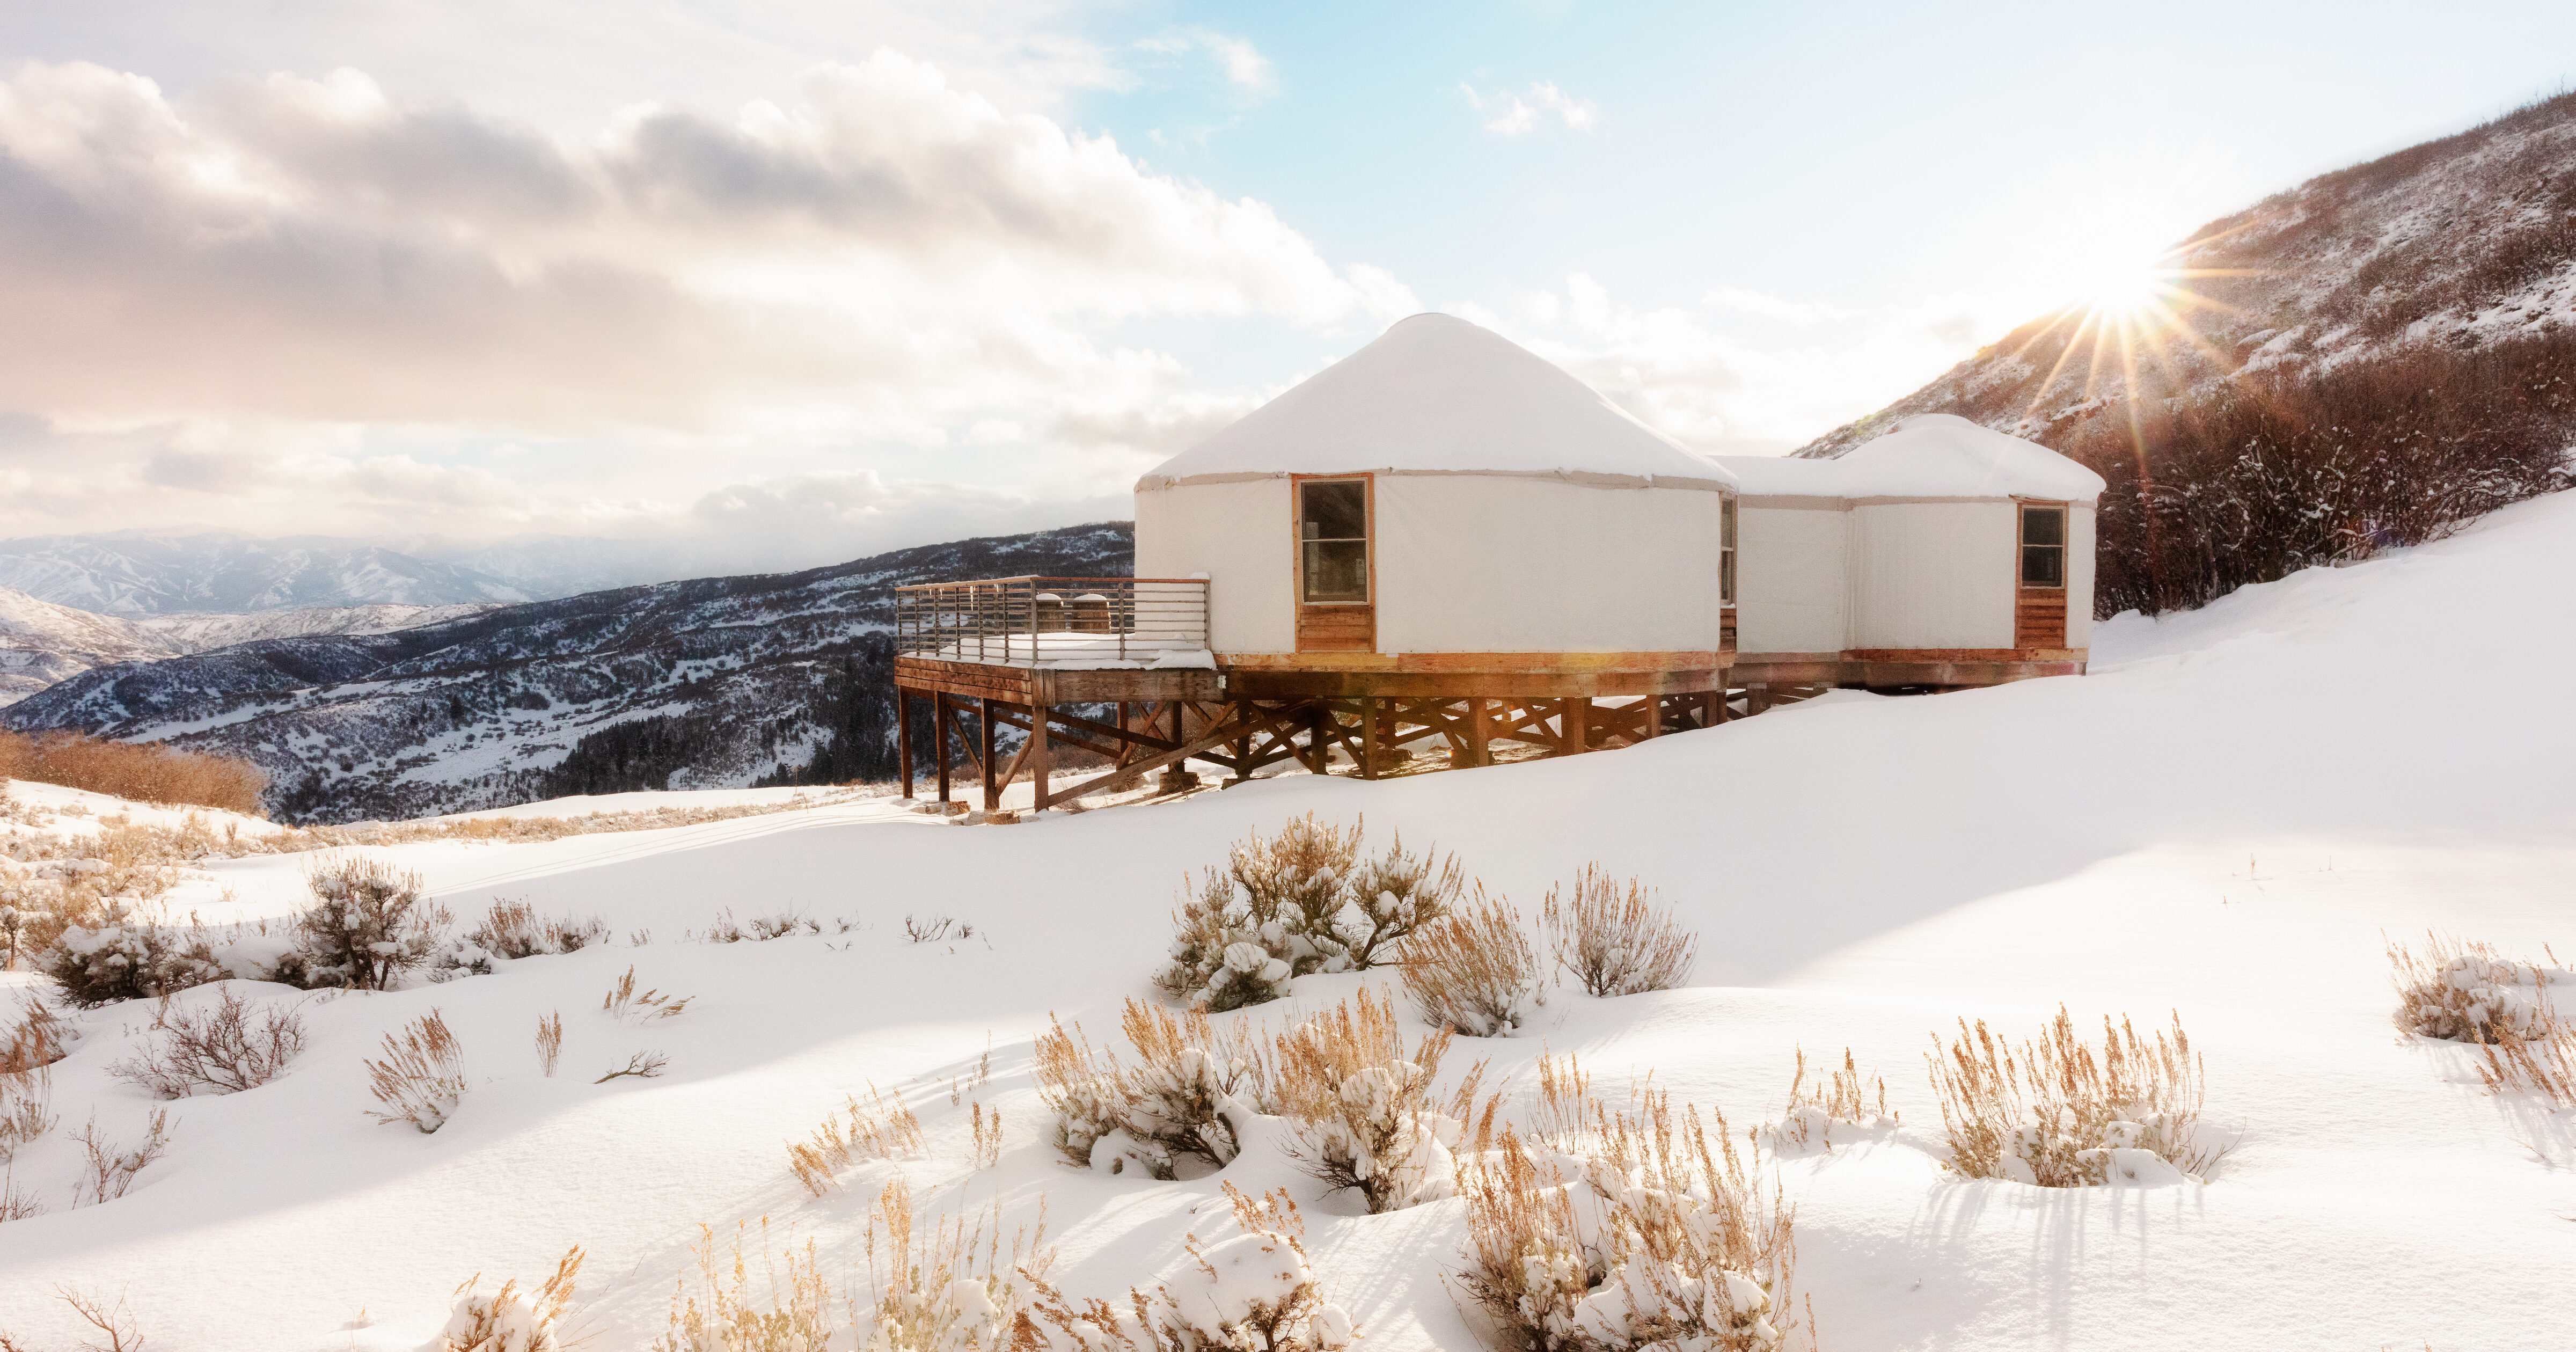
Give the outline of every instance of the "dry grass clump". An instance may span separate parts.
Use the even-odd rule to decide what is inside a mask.
[[[556,1328],[573,1295],[584,1252],[577,1244],[564,1255],[554,1273],[532,1291],[520,1292],[513,1278],[487,1297],[479,1289],[480,1272],[457,1288],[451,1316],[441,1333],[440,1352],[562,1352],[568,1345]]]
[[[435,980],[470,974],[490,974],[496,961],[569,953],[608,942],[609,931],[604,921],[596,917],[578,921],[542,916],[524,900],[495,900],[478,924],[437,956]]]
[[[202,806],[261,816],[260,797],[268,776],[250,762],[233,758],[177,751],[162,744],[105,741],[70,732],[34,736],[0,732],[0,779],[27,779],[149,803]]]
[[[999,1201],[987,1215],[970,1225],[945,1215],[926,1232],[917,1224],[908,1181],[899,1173],[887,1185],[869,1218],[865,1241],[872,1297],[856,1307],[856,1346],[864,1352],[962,1352],[966,1349],[1037,1348],[1037,1331],[1029,1317],[1054,1254],[1044,1246],[1045,1220],[1013,1232],[1005,1243]]]
[[[1208,870],[1174,913],[1175,935],[1168,961],[1153,980],[1172,996],[1219,1012],[1280,997],[1297,975],[1358,969],[1378,964],[1399,942],[1452,909],[1464,883],[1455,858],[1407,852],[1399,836],[1383,857],[1364,861],[1359,853],[1365,823],[1326,826],[1311,813],[1285,822],[1276,837],[1264,838],[1258,831],[1232,847],[1226,871]]]
[[[0,1167],[11,1163],[18,1149],[49,1132],[59,1120],[51,1111],[50,1065],[62,1055],[60,1022],[40,1000],[28,998],[22,1018],[5,1043],[0,1043]],[[32,1202],[0,1195],[0,1219],[15,1219],[30,1213]]]
[[[304,1048],[304,1031],[297,1008],[271,1005],[256,1008],[234,990],[220,990],[212,1007],[173,1010],[165,999],[153,1028],[164,1035],[150,1040],[133,1057],[110,1068],[112,1074],[167,1100],[199,1093],[219,1094],[247,1091],[271,1080]]]
[[[1190,1265],[1159,1283],[1151,1294],[1131,1287],[1124,1307],[1095,1297],[1075,1305],[1041,1278],[1032,1278],[1037,1297],[1018,1347],[1060,1346],[1035,1326],[1044,1323],[1063,1335],[1061,1342],[1086,1352],[1193,1352],[1197,1349],[1261,1349],[1265,1352],[1333,1352],[1357,1342],[1358,1332],[1346,1312],[1324,1300],[1302,1240],[1302,1217],[1284,1189],[1256,1199],[1228,1183],[1223,1185],[1231,1214],[1221,1220],[1236,1232],[1209,1244],[1193,1230],[1185,1243]]]
[[[167,1110],[154,1110],[149,1120],[145,1142],[129,1150],[102,1138],[93,1119],[71,1137],[83,1146],[86,1165],[85,1177],[75,1193],[75,1205],[100,1204],[120,1198],[129,1191],[137,1174],[166,1153],[169,1144]]]
[[[309,870],[306,880],[314,901],[292,918],[303,960],[303,985],[383,990],[399,975],[428,960],[438,931],[448,923],[447,915],[424,898],[420,876],[374,859],[348,859]]]
[[[792,1174],[816,1197],[824,1196],[833,1185],[838,1172],[866,1159],[887,1160],[921,1153],[927,1146],[917,1118],[899,1096],[888,1096],[870,1083],[868,1103],[864,1107],[854,1095],[845,1095],[845,1108],[826,1118],[806,1142],[790,1142],[787,1147]]]
[[[2576,1023],[2561,1018],[2544,1006],[2529,1036],[2506,1029],[2500,1030],[2495,1040],[2481,1049],[2486,1057],[2480,1068],[2482,1081],[2492,1093],[2525,1092],[2544,1094],[2560,1107],[2576,1107]]]
[[[1470,1228],[1469,1264],[1459,1278],[1508,1348],[1574,1352],[1680,1347],[1751,1352],[1780,1348],[1799,1327],[1789,1318],[1794,1264],[1793,1215],[1776,1186],[1766,1193],[1751,1176],[1721,1115],[1674,1107],[1664,1093],[1643,1093],[1629,1110],[1615,1112],[1579,1090],[1580,1074],[1568,1064],[1576,1104],[1558,1111],[1589,1124],[1560,1143],[1524,1139],[1508,1125],[1492,1150],[1461,1172]]]
[[[2194,1139],[2203,1098],[2202,1068],[2176,1016],[2170,1032],[2141,1039],[2125,1016],[2115,1026],[2106,1015],[2100,1049],[2082,1040],[2063,1007],[2039,1038],[2016,1049],[1993,1036],[1981,1020],[1972,1031],[1962,1019],[1958,1040],[1945,1048],[1937,1034],[1928,1061],[1952,1152],[1951,1167],[1969,1178],[2002,1178],[2046,1187],[2175,1182],[2202,1177],[2222,1153]]]
[[[1884,1079],[1873,1075],[1865,1082],[1848,1047],[1841,1068],[1810,1081],[1810,1068],[1802,1048],[1796,1049],[1796,1072],[1782,1120],[1771,1129],[1775,1146],[1786,1149],[1820,1145],[1830,1150],[1836,1128],[1844,1129],[1847,1139],[1858,1131],[1897,1124],[1898,1118],[1888,1107]]]
[[[652,987],[638,992],[635,968],[631,965],[603,999],[602,1010],[615,1018],[640,1024],[678,1016],[695,997],[677,997],[664,995]]]
[[[372,1095],[385,1107],[368,1112],[381,1124],[407,1122],[425,1134],[437,1131],[453,1113],[467,1087],[461,1061],[461,1048],[439,1011],[435,1010],[408,1025],[400,1038],[388,1033],[383,1040],[384,1060],[365,1060],[370,1073]]]
[[[785,937],[823,934],[821,923],[796,912],[783,912],[737,921],[728,907],[706,930],[702,941],[711,943],[763,942]]]
[[[1473,903],[1440,918],[1410,937],[1401,947],[1404,988],[1433,1025],[1472,1037],[1506,1036],[1520,1026],[1528,1006],[1544,1003],[1539,988],[1539,964],[1518,912],[1504,898],[1487,899],[1479,885]]]
[[[1434,1104],[1431,1085],[1452,1037],[1446,1028],[1421,1040],[1408,1058],[1395,1007],[1364,989],[1347,1002],[1308,1020],[1277,1040],[1278,1105],[1296,1123],[1289,1152],[1310,1175],[1336,1189],[1358,1189],[1373,1215],[1452,1195],[1455,1169],[1454,1150],[1473,1111],[1484,1065],[1474,1067],[1446,1104]],[[1484,1111],[1489,1122],[1499,1102],[1492,1099]]]
[[[694,1290],[687,1274],[676,1279],[666,1331],[651,1344],[652,1352],[824,1352],[831,1339],[830,1286],[820,1273],[812,1240],[800,1248],[773,1248],[767,1217],[762,1217],[756,1251],[761,1280],[756,1286],[743,1247],[751,1232],[747,1222],[739,1222],[727,1245],[720,1250],[711,1227],[701,1226],[701,1240],[692,1246],[697,1278]]]
[[[539,1019],[535,1036],[535,1045],[543,1073],[549,1079],[556,1074],[561,1051],[563,1030],[560,1012],[556,1011],[547,1016]]]
[[[1632,878],[1623,890],[1597,865],[1586,865],[1561,903],[1558,889],[1550,887],[1540,918],[1559,966],[1592,996],[1611,997],[1672,988],[1686,979],[1695,959],[1697,936],[1682,929],[1672,911],[1655,906],[1653,891]]]
[[[2506,1031],[2529,1038],[2548,1015],[2539,990],[2566,973],[2558,969],[2554,952],[2547,951],[2551,967],[2504,958],[2491,944],[2428,932],[2422,955],[2403,942],[2387,946],[2400,1002],[2394,1018],[2401,1030],[2416,1036],[2472,1043],[2493,1043]]]
[[[1269,1066],[1260,1038],[1242,1022],[1219,1033],[1204,1010],[1192,1009],[1180,1015],[1130,999],[1125,1005],[1120,1027],[1140,1059],[1133,1067],[1121,1063],[1113,1054],[1092,1049],[1077,1023],[1070,1032],[1056,1020],[1037,1040],[1035,1073],[1041,1096],[1055,1117],[1054,1144],[1070,1163],[1087,1166],[1102,1160],[1113,1174],[1133,1164],[1160,1180],[1174,1178],[1177,1162],[1191,1158],[1221,1168],[1239,1153],[1243,1117],[1270,1111]]]

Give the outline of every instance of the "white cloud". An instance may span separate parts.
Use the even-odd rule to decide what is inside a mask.
[[[1138,41],[1135,45],[1141,51],[1172,57],[1203,56],[1212,60],[1232,88],[1241,95],[1254,99],[1267,98],[1279,92],[1275,69],[1269,59],[1250,41],[1202,27],[1190,27]]]
[[[1540,81],[1529,86],[1526,96],[1504,89],[1482,94],[1471,85],[1462,83],[1460,87],[1472,110],[1491,114],[1483,122],[1484,129],[1506,136],[1521,136],[1537,129],[1551,113],[1568,129],[1588,133],[1598,124],[1599,108],[1591,102],[1569,96],[1552,82]]]

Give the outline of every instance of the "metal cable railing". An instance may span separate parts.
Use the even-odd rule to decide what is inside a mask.
[[[1207,649],[1207,579],[1027,577],[909,585],[897,588],[897,655],[956,661],[1034,666],[1123,665],[1149,663],[1164,655]]]

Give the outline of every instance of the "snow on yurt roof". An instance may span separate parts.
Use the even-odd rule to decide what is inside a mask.
[[[1736,475],[1748,497],[1801,496],[1855,499],[1893,497],[2005,498],[2015,496],[2050,500],[2094,502],[2107,485],[2090,469],[2031,441],[2000,433],[1953,414],[1917,414],[1902,419],[1894,429],[1832,460],[1739,456],[1711,457]]]
[[[1377,339],[1144,475],[1137,488],[1282,475],[1362,472],[1544,475],[1609,485],[1717,488],[1734,484],[1729,472],[1635,419],[1564,370],[1482,327],[1450,315],[1428,313],[1401,320]]]

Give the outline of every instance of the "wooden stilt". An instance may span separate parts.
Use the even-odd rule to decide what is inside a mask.
[[[1043,811],[1048,807],[1051,768],[1048,723],[1050,712],[1049,705],[1032,708],[1029,755],[1030,772],[1033,782],[1033,811]]]
[[[1663,718],[1662,699],[1661,695],[1649,694],[1643,698],[1642,705],[1643,721],[1642,738],[1651,739],[1661,735]]]
[[[1568,697],[1560,701],[1561,713],[1560,735],[1563,740],[1563,754],[1577,754],[1588,750],[1588,733],[1587,724],[1591,701],[1588,697]]]
[[[938,801],[944,804],[951,800],[951,759],[948,748],[949,722],[949,695],[941,691],[934,696],[933,721],[933,736],[937,767]]]
[[[1752,684],[1748,687],[1747,700],[1747,716],[1757,715],[1771,708],[1770,685],[1766,682]]]
[[[911,697],[899,686],[895,692],[898,717],[898,749],[903,798],[909,800],[913,797],[914,783],[911,706]]]
[[[988,697],[979,700],[979,735],[983,798],[983,810],[988,813],[998,810],[1002,786],[996,781],[995,748],[996,721],[993,716],[993,700]]]
[[[1379,776],[1380,735],[1379,698],[1363,696],[1359,701],[1360,711],[1361,754],[1360,777],[1366,780],[1376,780]]]
[[[1492,765],[1489,737],[1490,727],[1486,698],[1471,698],[1465,701],[1467,726],[1468,761],[1472,768]]]

